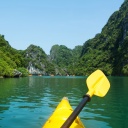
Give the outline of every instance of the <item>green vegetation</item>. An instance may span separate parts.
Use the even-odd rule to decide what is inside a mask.
[[[9,77],[13,77],[15,76],[14,71],[14,69],[16,69],[20,67],[24,67],[25,63],[25,60],[22,56],[22,51],[18,51],[18,50],[12,48],[6,40],[5,40],[3,35],[0,35],[0,76]],[[22,72],[23,74],[27,72]]]
[[[30,68],[35,68],[33,69],[37,71],[33,72],[32,70],[31,74],[39,74],[48,75],[55,74],[55,69],[54,64],[51,63],[48,59],[48,57],[43,50],[43,49],[38,46],[32,45],[31,45],[25,50],[23,55],[26,60],[26,62],[27,68],[32,69]]]
[[[27,69],[23,67],[19,67],[17,70],[22,73],[23,78],[24,77],[28,76],[29,73]]]
[[[72,53],[70,49],[63,45],[58,46],[60,45],[54,45],[51,49],[50,54],[52,61],[56,64],[61,67],[68,66],[70,64],[71,64]]]
[[[62,45],[58,46],[60,45],[56,45],[52,46],[52,47],[50,51],[50,56],[51,62],[55,64],[56,65],[61,68],[61,70],[59,74],[65,75],[70,74],[70,75],[74,75],[75,71],[74,73],[74,66],[79,59],[82,48],[82,46],[76,46],[73,50],[66,47],[67,46]]]
[[[6,41],[3,35],[0,35],[0,76],[9,77],[14,77],[15,75],[14,71],[18,71],[22,73],[22,76],[27,76],[29,72],[29,74],[55,75],[88,75],[97,69],[101,69],[106,75],[124,75],[128,76],[128,7],[128,0],[125,0],[121,7],[119,11],[114,12],[109,19],[107,23],[103,28],[102,31],[93,38],[86,41],[83,46],[77,46],[73,49],[70,49],[63,45],[53,45],[50,51],[50,56],[46,55],[42,48],[38,47],[40,46],[31,45],[25,50],[23,51],[17,50],[13,48],[9,45],[8,41]]]
[[[94,38],[89,40],[84,43],[82,51],[80,60],[77,63],[75,69],[76,70],[75,72],[78,76],[79,74],[86,75],[87,75],[94,71],[96,68],[103,70],[106,75],[128,75],[128,54],[127,56],[128,50],[128,7],[128,0],[126,0],[121,7],[119,11],[114,12],[110,18],[109,19],[107,23],[102,30],[102,32],[101,33],[96,35]]]

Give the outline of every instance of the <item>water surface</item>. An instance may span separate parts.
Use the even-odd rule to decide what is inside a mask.
[[[36,77],[16,78],[0,79],[0,128],[39,128],[43,125],[50,115],[54,110],[57,105],[64,96],[68,97],[72,107],[75,108],[81,100],[83,95],[87,92],[87,88],[85,83],[86,77],[54,77],[34,76]],[[87,104],[79,115],[86,128],[128,128],[128,102],[127,98],[128,94],[128,77],[108,77],[111,84],[111,87],[107,95],[103,98],[101,98],[94,96],[88,104]]]

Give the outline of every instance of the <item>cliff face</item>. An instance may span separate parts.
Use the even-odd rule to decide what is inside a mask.
[[[73,55],[72,54],[72,50],[63,45],[58,46],[60,45],[56,45],[52,46],[52,47],[50,51],[50,57],[52,61],[53,62],[59,66],[61,67],[65,67],[66,66],[67,67],[71,62]]]
[[[27,65],[26,65],[28,70],[30,74],[34,74],[37,75],[35,74],[49,75],[55,73],[54,65],[48,61],[48,57],[43,50],[43,49],[38,46],[32,45],[30,45],[24,52],[24,56],[26,59],[26,61]],[[50,67],[50,71],[49,69]]]
[[[3,35],[0,35],[0,70],[0,76],[14,76],[14,69],[18,69],[22,74],[26,74],[28,73],[24,70],[27,68],[30,74],[55,75],[64,75],[69,74],[74,75],[88,75],[97,69],[101,69],[106,75],[128,75],[128,0],[125,0],[118,11],[114,12],[108,20],[107,24],[103,27],[102,32],[98,34],[93,38],[89,40],[86,41],[83,45],[84,46],[77,46],[73,49],[70,49],[63,45],[56,45],[52,46],[49,56],[45,54],[45,53],[42,48],[38,47],[40,46],[30,45],[26,50],[20,51],[13,48],[9,45],[8,41],[5,40]]]
[[[0,76],[9,77],[17,77],[23,75],[21,76],[26,76],[27,74],[27,70],[24,68],[23,68],[25,64],[25,60],[22,56],[22,51],[17,50],[13,48],[9,45],[8,41],[6,41],[3,35],[0,35]],[[22,70],[23,72],[20,71]]]
[[[84,43],[81,55],[81,57],[80,62],[79,60],[80,65],[84,65],[85,71],[88,74],[98,68],[102,69],[107,75],[127,75],[128,67],[128,57],[127,53],[128,49],[128,8],[128,0],[125,0],[125,1],[120,8],[119,11],[114,12],[109,19],[107,23],[103,28],[101,33],[97,34],[94,38],[89,40]]]
[[[81,45],[75,47],[74,49],[70,49],[63,45],[53,45],[50,51],[50,58],[51,62],[58,66],[61,70],[61,72],[60,70],[61,74],[66,74],[64,75],[68,74],[73,75],[75,73],[74,66],[78,60],[80,56],[82,48],[82,46],[79,46]]]

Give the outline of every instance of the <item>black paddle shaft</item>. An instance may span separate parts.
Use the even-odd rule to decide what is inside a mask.
[[[87,95],[86,94],[80,103],[75,109],[72,113],[64,123],[61,127],[62,128],[69,128],[70,126],[76,118],[80,112],[86,104],[89,100],[90,102],[90,97]]]

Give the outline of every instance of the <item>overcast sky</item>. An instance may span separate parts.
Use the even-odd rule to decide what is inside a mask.
[[[118,10],[124,1],[125,0],[0,0],[0,34],[5,36],[5,38],[10,44],[14,48],[20,50],[24,50],[31,44],[39,46],[48,54],[49,54],[51,47],[56,44],[65,45],[69,48],[73,49],[76,45],[83,45],[83,43],[89,39],[94,37],[96,34],[101,32],[101,30],[107,22],[109,18],[114,12]]]

